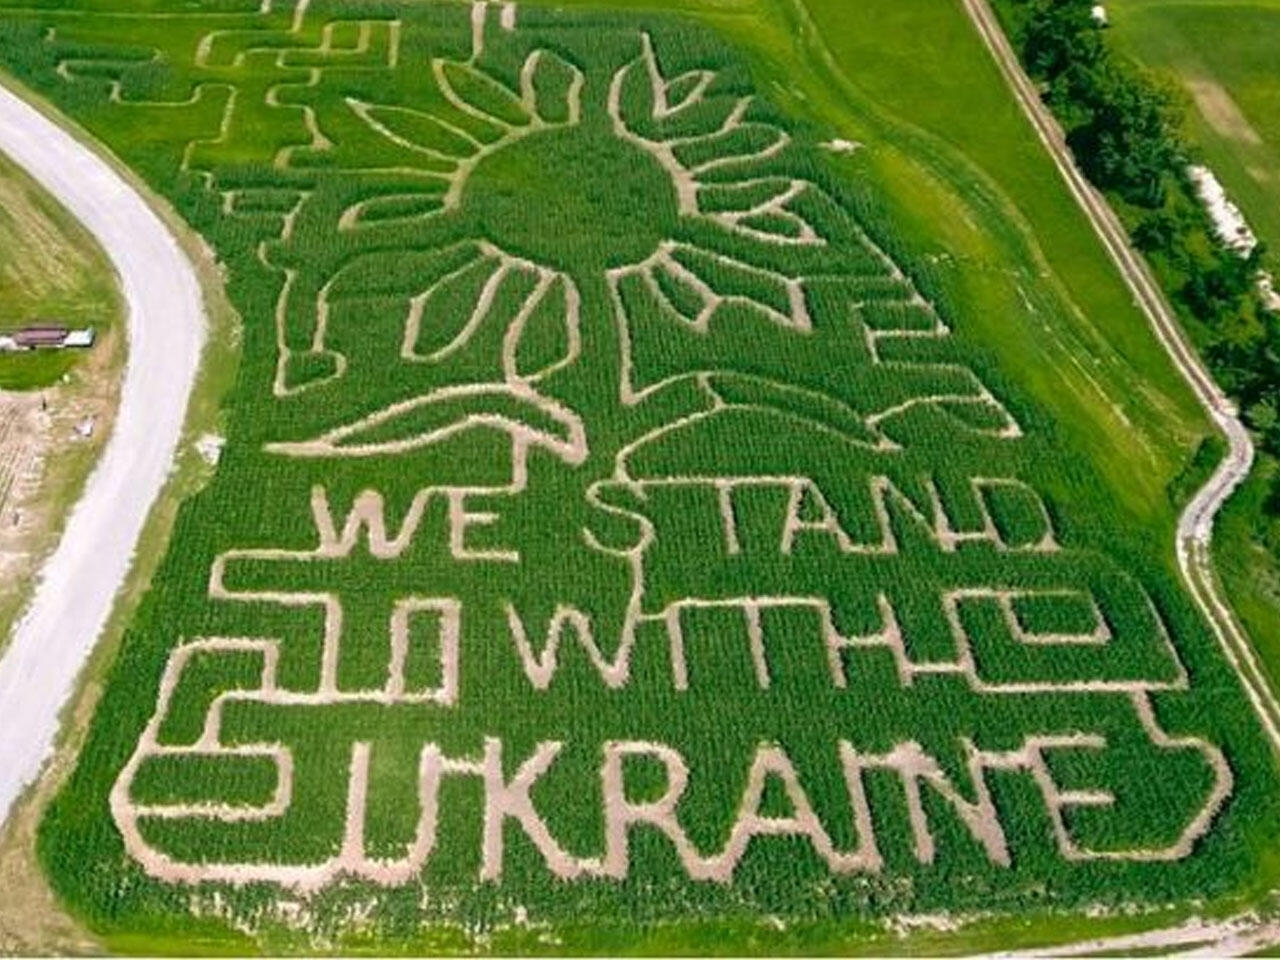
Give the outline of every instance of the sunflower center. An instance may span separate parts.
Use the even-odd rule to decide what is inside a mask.
[[[604,124],[556,129],[530,135],[482,159],[468,177],[461,209],[471,217],[476,233],[513,254],[577,275],[637,263],[652,254],[660,242],[673,234],[679,216],[677,196],[669,175],[652,156],[616,135]]]

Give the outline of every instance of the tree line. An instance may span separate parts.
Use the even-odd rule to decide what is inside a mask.
[[[1134,243],[1145,254],[1223,388],[1236,399],[1265,452],[1280,457],[1280,315],[1266,309],[1255,284],[1266,247],[1261,243],[1246,257],[1220,240],[1187,172],[1197,153],[1184,134],[1184,98],[1177,86],[1116,53],[1107,41],[1104,26],[1093,15],[1093,0],[999,0],[1000,12],[1026,70],[1041,85],[1043,98],[1062,125],[1078,164],[1093,184],[1106,193],[1129,230]],[[1280,483],[1270,496],[1269,513],[1280,516]]]

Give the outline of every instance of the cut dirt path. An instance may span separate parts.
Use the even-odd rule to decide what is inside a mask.
[[[1235,668],[1273,746],[1280,752],[1280,704],[1261,669],[1248,637],[1221,595],[1212,566],[1211,540],[1214,519],[1224,503],[1249,472],[1254,458],[1253,444],[1233,404],[1213,380],[1190,343],[1143,259],[1131,248],[1126,231],[1103,197],[1090,185],[1076,165],[1062,131],[1021,66],[987,0],[961,0],[969,16],[993,56],[1019,104],[1134,295],[1156,335],[1208,414],[1229,443],[1228,453],[1207,483],[1198,491],[1179,518],[1175,542],[1179,568],[1196,603],[1207,618],[1230,663]],[[1051,948],[1054,955],[1157,949],[1172,951],[1191,948],[1217,954],[1237,954],[1280,943],[1280,925],[1244,915],[1212,924],[1193,920],[1178,927]]]
[[[110,164],[18,96],[0,85],[0,148],[51,194],[95,237],[118,273],[126,306],[129,350],[115,430],[68,520],[61,541],[41,570],[34,597],[0,663],[0,824],[24,788],[35,780],[55,742],[60,713],[72,693],[78,675],[107,622],[149,512],[170,472],[208,327],[195,270],[159,217]]]

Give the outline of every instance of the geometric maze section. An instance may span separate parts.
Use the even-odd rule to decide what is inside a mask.
[[[42,14],[40,58],[65,94],[118,134],[124,156],[184,195],[222,259],[246,329],[245,397],[218,480],[262,498],[272,533],[231,516],[196,549],[206,588],[164,600],[180,611],[147,723],[111,777],[109,812],[130,863],[162,885],[267,883],[301,895],[361,883],[379,896],[408,887],[455,906],[492,884],[521,893],[555,882],[729,890],[762,863],[797,863],[835,883],[910,877],[926,866],[1015,874],[1020,862],[1175,861],[1190,856],[1233,790],[1232,768],[1209,739],[1165,732],[1156,704],[1186,695],[1190,680],[1161,613],[1138,577],[1099,548],[1067,539],[1016,456],[1024,430],[954,340],[949,318],[865,229],[816,148],[752,88],[747,71],[717,43],[635,16],[581,26],[577,16],[500,3],[422,7],[266,1],[259,10],[130,17],[130,44],[116,43],[112,16]],[[768,906],[782,916],[807,910],[786,896]]]
[[[440,549],[460,564],[505,568],[525,562],[518,540],[484,551],[468,546],[469,529],[494,523],[504,499],[524,497],[528,490],[503,489],[490,509],[476,509],[476,490],[429,488],[416,495],[399,530],[388,530],[381,497],[364,493],[345,517],[335,516],[322,488],[312,495],[317,543],[303,550],[235,550],[217,558],[209,594],[218,601],[316,609],[324,624],[303,684],[282,677],[290,639],[215,637],[182,642],[170,655],[152,720],[112,790],[111,807],[129,851],[153,876],[171,882],[275,882],[306,893],[348,877],[390,886],[416,882],[434,851],[444,783],[469,778],[483,785],[482,840],[476,879],[502,881],[507,823],[535,844],[549,872],[564,879],[627,878],[630,832],[653,827],[669,838],[690,879],[729,883],[754,837],[801,836],[834,874],[881,872],[877,836],[909,828],[914,857],[933,863],[935,804],[948,803],[993,865],[1012,861],[1003,823],[985,784],[991,774],[1020,774],[1039,791],[1058,855],[1069,861],[1178,859],[1187,856],[1231,791],[1232,775],[1220,751],[1205,740],[1165,735],[1148,699],[1153,692],[1185,689],[1187,680],[1157,612],[1136,582],[1104,562],[1068,555],[1046,529],[1038,543],[1010,550],[996,529],[957,530],[942,509],[898,523],[888,507],[900,494],[887,480],[872,487],[885,534],[877,543],[855,544],[828,505],[806,519],[804,499],[822,495],[804,481],[752,478],[623,484],[645,492],[645,508],[670,521],[663,494],[699,489],[721,528],[716,548],[698,552],[698,565],[736,562],[755,549],[739,538],[739,515],[718,510],[743,490],[776,489],[789,503],[774,551],[783,557],[821,540],[831,553],[894,558],[915,524],[942,556],[981,544],[986,558],[1060,559],[1039,587],[973,586],[898,594],[887,584],[854,610],[818,592],[831,575],[791,566],[784,581],[793,592],[699,593],[656,603],[644,586],[665,535],[663,521],[632,513],[643,534],[632,547],[593,545],[628,566],[633,582],[612,612],[595,595],[537,617],[538,602],[455,596],[392,596],[377,632],[345,615],[342,567],[362,555],[389,566],[419,555],[414,540],[436,511],[450,531]],[[596,799],[605,830],[595,855],[572,854],[556,839],[532,793],[574,741],[554,727],[515,768],[500,736],[485,736],[482,748],[454,756],[435,741],[423,743],[413,772],[419,819],[390,857],[370,854],[365,834],[374,741],[353,740],[349,753],[299,758],[288,740],[258,739],[267,730],[314,726],[352,706],[448,717],[488,698],[467,686],[467,656],[484,657],[483,676],[500,675],[535,710],[585,678],[616,704],[660,694],[677,715],[687,699],[709,690],[769,702],[780,688],[803,703],[829,701],[845,714],[862,698],[910,698],[915,722],[946,728],[926,705],[945,683],[969,700],[964,712],[1003,714],[996,700],[1032,698],[1037,706],[1007,747],[981,746],[965,735],[950,744],[963,765],[956,779],[913,734],[937,733],[891,723],[864,744],[851,734],[828,745],[841,771],[860,843],[841,849],[813,808],[784,741],[758,743],[731,831],[718,849],[691,842],[679,814],[691,767],[679,747],[655,738],[597,742],[603,793]],[[1179,771],[1170,820],[1159,835],[1116,845],[1115,828],[1151,786],[1134,781],[1153,765]],[[323,856],[295,863],[277,853],[300,848],[298,831],[311,830],[303,800],[318,778],[346,780],[345,800]],[[660,799],[633,803],[626,782],[627,757],[661,767],[666,784]],[[870,802],[863,783],[874,770],[898,779],[906,803],[904,824]],[[1061,703],[1075,698],[1111,701],[1103,727],[1063,724]],[[789,814],[765,815],[760,804],[771,778],[788,797]],[[162,782],[206,789],[209,796],[148,796],[145,785]],[[328,583],[335,591],[261,588],[259,582],[289,583],[303,567],[307,583]],[[246,779],[257,786],[239,797],[225,793]],[[203,848],[241,856],[211,862]],[[1130,756],[1142,758],[1129,772],[1115,763]],[[205,843],[189,850],[192,824]],[[709,570],[710,583],[732,579]]]

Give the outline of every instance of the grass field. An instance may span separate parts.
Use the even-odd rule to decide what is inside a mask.
[[[1173,575],[1170,496],[1206,428],[952,9],[871,4],[833,27],[837,5],[721,4],[695,22],[659,13],[315,1],[288,10],[233,3],[196,15],[169,6],[0,11],[0,62],[60,106],[168,197],[219,254],[245,328],[240,380],[228,401],[228,446],[212,484],[182,508],[171,549],[125,642],[74,776],[43,822],[40,857],[69,908],[116,949],[480,948],[529,951],[848,948],[898,914],[980,915],[1009,942],[1069,927],[1064,910],[1115,910],[1118,924],[1190,903],[1242,903],[1274,879],[1275,766],[1235,681]],[[990,97],[990,123],[949,124],[945,97]],[[885,54],[927,34],[945,49],[925,71]],[[947,56],[973,80],[948,92]],[[1029,164],[1001,162],[1000,142]]]
[[[1275,249],[1280,242],[1280,85],[1276,76],[1274,52],[1280,37],[1280,4],[1271,0],[1253,0],[1245,3],[1220,0],[1119,0],[1114,4],[1112,37],[1121,49],[1146,65],[1177,79],[1187,94],[1189,135],[1259,233]]]
[[[112,267],[84,230],[5,157],[0,154],[0,332],[20,327],[35,317],[54,317],[72,325],[93,325],[100,335],[108,335],[120,319]],[[0,354],[0,390],[25,390],[54,384],[75,364],[79,356],[73,352],[43,352],[17,355]]]
[[[1115,28],[1110,35],[1121,49],[1148,67],[1174,79],[1183,88],[1189,108],[1187,118],[1189,136],[1270,251],[1265,262],[1274,273],[1279,265],[1275,251],[1280,248],[1280,77],[1275,68],[1274,52],[1280,40],[1280,2],[1235,3],[1218,0],[1182,0],[1175,2],[1120,0],[1113,8]],[[1280,683],[1280,558],[1280,527],[1263,509],[1277,464],[1265,457],[1247,485],[1225,512],[1215,547],[1227,588],[1241,616],[1264,651],[1266,665]]]

